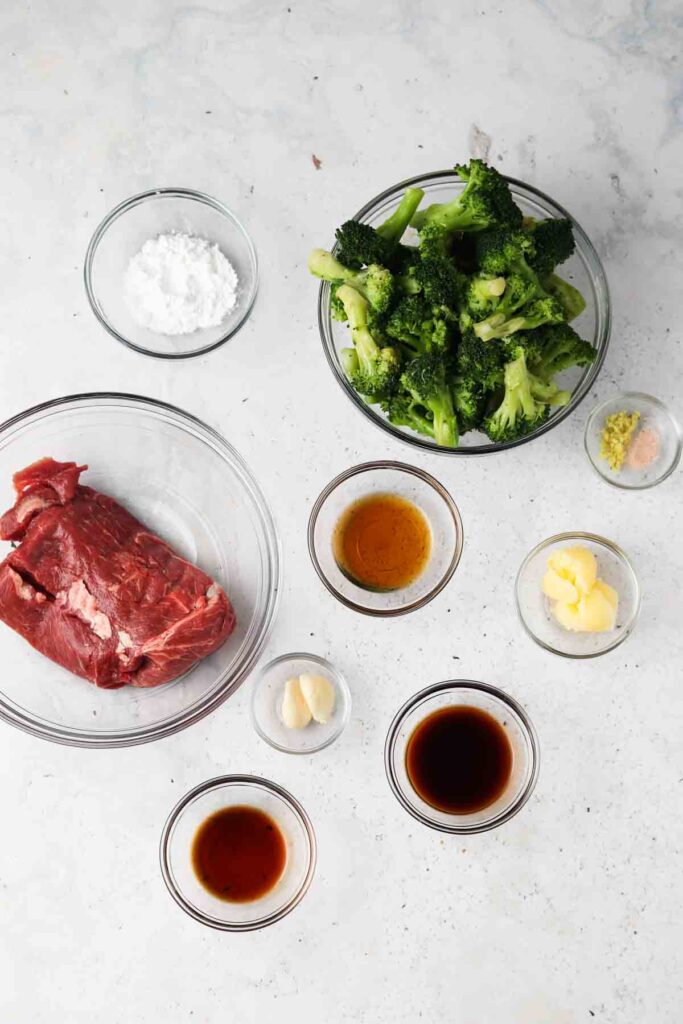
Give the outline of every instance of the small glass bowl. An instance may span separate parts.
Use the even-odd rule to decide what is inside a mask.
[[[195,190],[180,188],[158,188],[134,196],[117,205],[97,227],[89,244],[85,259],[84,274],[86,293],[95,316],[111,335],[124,344],[142,354],[168,359],[181,359],[207,353],[229,340],[245,323],[253,307],[258,285],[258,267],[254,246],[244,227],[233,213],[218,200]],[[233,265],[238,278],[238,298],[234,308],[219,325],[185,334],[169,336],[152,331],[136,322],[128,309],[124,295],[124,277],[130,258],[137,254],[146,241],[161,234],[181,232],[198,236],[216,244]]]
[[[576,532],[555,535],[542,542],[531,551],[522,564],[517,576],[515,588],[517,610],[523,626],[530,637],[543,648],[553,653],[567,658],[584,659],[604,654],[620,645],[633,630],[639,613],[641,596],[639,584],[634,570],[626,554],[614,542],[590,533]],[[542,580],[547,568],[547,559],[551,552],[568,546],[583,546],[592,551],[598,562],[598,576],[615,589],[619,596],[617,623],[613,630],[601,633],[585,633],[566,630],[557,622],[552,611],[553,602],[542,593]]]
[[[677,468],[681,455],[681,433],[678,424],[663,402],[649,395],[638,392],[624,392],[618,394],[594,408],[587,421],[584,438],[585,449],[592,466],[604,481],[618,488],[637,490],[653,487],[667,478]],[[659,437],[659,454],[650,465],[639,470],[624,465],[618,472],[611,469],[608,462],[600,456],[601,439],[606,417],[624,410],[628,412],[640,412],[640,418],[633,439],[644,429],[652,429]]]
[[[347,683],[339,671],[325,659],[312,654],[297,652],[281,656],[268,663],[259,673],[253,685],[251,697],[251,708],[253,724],[258,735],[277,750],[295,754],[311,754],[330,746],[342,733],[350,717],[351,705],[351,696]],[[323,725],[312,721],[304,729],[288,729],[281,718],[285,681],[304,673],[326,676],[334,686],[336,697],[334,710],[329,722]]]
[[[281,919],[295,908],[309,889],[316,867],[316,840],[312,825],[304,809],[295,798],[279,785],[259,777],[247,775],[231,775],[212,779],[199,785],[183,796],[171,812],[164,826],[160,843],[160,863],[163,879],[172,897],[187,914],[203,924],[223,931],[242,932],[263,928]],[[273,889],[257,900],[241,903],[220,900],[205,889],[195,875],[191,861],[192,844],[198,828],[212,814],[227,807],[242,805],[255,807],[271,816],[281,828],[287,847],[287,858],[283,874]]]
[[[385,745],[385,768],[392,791],[405,810],[421,823],[439,831],[457,834],[472,834],[490,830],[509,820],[524,806],[533,791],[539,773],[540,755],[538,740],[532,724],[522,707],[510,696],[493,686],[471,680],[450,680],[427,687],[410,698],[397,713],[389,729]],[[488,713],[505,729],[513,751],[512,771],[507,786],[497,801],[490,806],[469,814],[449,814],[435,808],[423,800],[411,785],[406,768],[406,754],[408,742],[418,724],[442,707],[474,706]]]
[[[314,504],[308,524],[308,548],[315,570],[327,589],[342,603],[355,611],[374,616],[396,616],[421,608],[442,591],[454,574],[461,557],[463,546],[463,529],[459,511],[449,492],[431,475],[413,466],[393,461],[378,461],[360,464],[340,474],[327,485]],[[428,520],[432,535],[432,546],[430,560],[421,575],[405,588],[381,592],[368,590],[351,581],[339,568],[333,550],[334,531],[341,516],[354,502],[369,495],[387,493],[397,495],[417,505]]]

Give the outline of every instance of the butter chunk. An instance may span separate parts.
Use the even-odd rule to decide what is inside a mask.
[[[580,595],[588,593],[594,585],[597,578],[597,560],[593,552],[583,546],[573,546],[553,552],[548,559],[548,568],[555,571],[557,575],[573,584]]]

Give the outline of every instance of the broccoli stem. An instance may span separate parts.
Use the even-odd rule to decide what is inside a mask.
[[[308,268],[310,273],[317,277],[330,282],[342,282],[352,280],[356,275],[356,271],[345,266],[328,251],[321,248],[315,248],[310,254],[308,260]]]
[[[409,187],[405,192],[398,207],[390,217],[376,229],[378,234],[388,241],[395,243],[399,242],[412,219],[424,195],[424,190],[417,188]]]
[[[586,308],[586,301],[578,289],[553,272],[543,282],[545,289],[556,298],[564,310],[567,322],[570,322],[578,317]]]

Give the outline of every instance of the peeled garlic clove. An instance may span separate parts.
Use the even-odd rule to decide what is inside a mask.
[[[299,678],[300,689],[304,699],[315,721],[321,724],[326,724],[329,720],[335,707],[335,691],[333,685],[326,677],[309,674],[302,674]]]
[[[285,686],[282,707],[282,718],[286,727],[292,729],[301,729],[306,727],[311,720],[311,712],[302,692],[298,678],[294,677],[285,681]]]

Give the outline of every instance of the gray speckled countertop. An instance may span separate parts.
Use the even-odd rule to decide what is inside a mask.
[[[170,739],[138,749],[97,753],[56,747],[3,726],[0,736],[3,811],[0,850],[0,1018],[7,1024],[181,1024],[205,1022],[320,1024],[674,1024],[683,1018],[681,894],[683,839],[683,698],[681,694],[681,475],[642,495],[614,492],[593,476],[582,450],[582,429],[591,404],[623,385],[681,404],[682,13],[672,0],[644,3],[547,0],[500,3],[226,2],[36,0],[4,5],[0,18],[1,278],[0,419],[61,393],[109,388],[149,394],[184,407],[223,431],[248,461],[275,508],[285,556],[284,601],[265,656],[303,648],[329,657],[345,671],[354,692],[354,717],[342,741],[316,758],[289,758],[260,743],[248,722],[248,685],[209,719]],[[461,567],[447,591],[427,608],[403,620],[375,622],[346,611],[322,590],[307,557],[304,531],[310,504],[331,475],[364,458],[412,458],[411,451],[367,426],[334,382],[322,356],[316,321],[316,287],[304,270],[309,246],[329,243],[334,226],[392,181],[466,158],[473,148],[558,199],[587,228],[605,263],[614,302],[613,341],[595,391],[568,422],[530,446],[487,460],[419,459],[452,490],[463,516],[467,541]],[[167,366],[122,349],[98,326],[86,303],[80,271],[94,224],[125,195],[159,184],[187,184],[222,198],[245,219],[259,251],[263,284],[251,322],[230,344],[206,358]],[[320,845],[318,877],[304,903],[279,926],[243,937],[213,933],[184,916],[164,891],[157,864],[158,834],[171,804],[193,784],[225,771],[251,771],[275,778],[298,795],[313,817]],[[392,797],[383,775],[382,744],[392,713],[418,686],[452,676],[480,678],[507,687],[529,711],[543,744],[541,779],[524,813],[496,832],[464,839],[443,837],[415,824]],[[522,556],[543,536],[574,527],[606,534],[632,554],[645,598],[638,629],[625,645],[607,657],[576,665],[545,654],[524,636],[515,617],[511,585]]]

